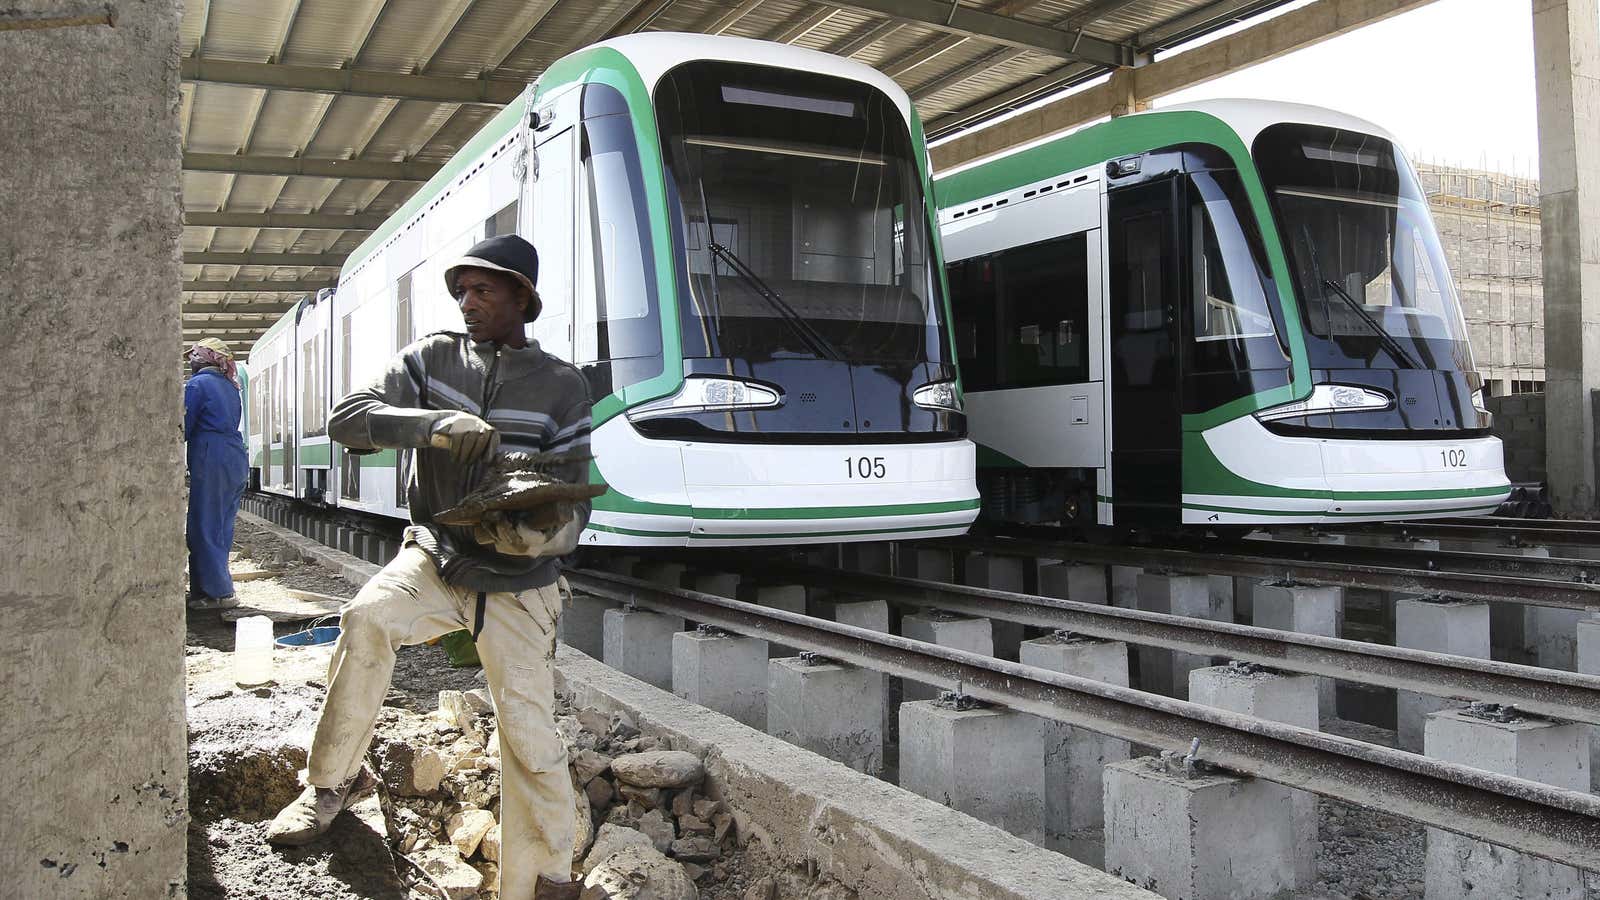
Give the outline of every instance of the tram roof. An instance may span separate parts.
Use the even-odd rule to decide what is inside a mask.
[[[343,261],[551,62],[599,40],[662,55],[683,38],[649,33],[678,32],[777,41],[794,49],[769,50],[770,61],[800,50],[831,53],[902,87],[934,138],[979,125],[1019,107],[1288,4],[1291,0],[864,0],[830,4],[785,0],[200,0],[187,4],[181,32],[186,337],[216,332],[239,344],[242,331],[262,332],[300,297],[335,283]],[[1427,0],[1385,0],[1398,7]]]

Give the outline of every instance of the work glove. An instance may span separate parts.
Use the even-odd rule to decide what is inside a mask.
[[[499,444],[499,434],[493,426],[477,416],[462,412],[452,412],[434,423],[430,438],[430,446],[448,450],[453,461],[458,464],[470,463],[484,457],[493,455]]]
[[[500,554],[535,558],[545,554],[565,526],[571,524],[570,512],[563,520],[543,529],[518,521],[498,512],[488,512],[474,527],[473,537],[478,543],[492,547]]]

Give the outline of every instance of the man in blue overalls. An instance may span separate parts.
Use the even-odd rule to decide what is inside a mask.
[[[218,610],[238,606],[228,565],[238,509],[246,483],[248,460],[240,430],[241,412],[240,384],[230,348],[218,338],[204,338],[191,348],[188,358],[192,374],[185,387],[184,397],[189,487],[187,529],[190,582],[188,608],[199,610]]]

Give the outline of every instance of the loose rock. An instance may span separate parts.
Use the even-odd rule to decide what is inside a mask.
[[[650,838],[637,830],[611,824],[604,824],[600,829],[589,852],[584,858],[579,870],[586,875],[613,853],[630,846],[654,849]]]
[[[769,876],[760,879],[749,887],[743,896],[742,900],[775,900],[776,894],[776,881]]]
[[[602,774],[610,768],[613,761],[611,757],[598,753],[592,750],[582,750],[573,758],[571,763],[580,784],[585,785],[592,779]]]
[[[446,828],[451,842],[462,857],[471,857],[478,848],[479,844],[485,833],[496,826],[495,818],[493,814],[483,809],[470,809],[453,815],[448,821]]]
[[[681,838],[670,843],[670,851],[673,857],[681,861],[696,862],[712,862],[721,857],[720,848],[707,837],[701,836]]]
[[[392,741],[383,745],[379,758],[379,773],[388,790],[397,796],[410,797],[426,796],[437,792],[446,771],[444,759],[432,747],[411,745],[400,741]]]
[[[675,828],[671,820],[667,818],[661,810],[651,810],[638,819],[638,829],[651,840],[656,850],[664,853],[669,849],[677,836]]]
[[[603,810],[611,801],[615,793],[609,781],[598,777],[589,781],[584,789],[591,804],[595,809]]]
[[[475,900],[483,884],[483,874],[463,861],[455,849],[441,846],[428,849],[413,858],[446,893],[450,900]]]
[[[640,788],[681,788],[700,782],[705,775],[704,767],[697,757],[685,751],[650,751],[618,757],[612,763],[612,770],[618,780],[624,784]]]
[[[582,900],[693,900],[698,900],[698,891],[682,866],[670,860],[652,848],[631,846],[617,851],[598,864],[585,879]]]
[[[498,862],[500,858],[502,827],[497,823],[484,834],[479,845],[479,851],[485,860]]]

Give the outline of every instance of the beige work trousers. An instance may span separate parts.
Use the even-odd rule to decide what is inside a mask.
[[[555,731],[553,677],[556,623],[562,603],[554,584],[517,593],[489,593],[477,646],[498,717],[501,772],[501,897],[505,900],[532,900],[540,873],[562,882],[570,879],[575,827],[574,802],[565,749]],[[408,545],[342,608],[342,630],[331,659],[326,696],[308,759],[308,782],[319,787],[339,786],[359,771],[390,683],[397,650],[463,628],[472,628],[478,592],[444,584],[429,556],[419,547]]]

